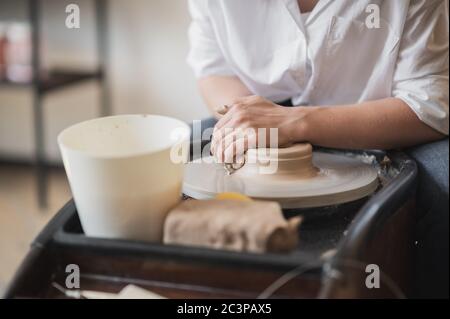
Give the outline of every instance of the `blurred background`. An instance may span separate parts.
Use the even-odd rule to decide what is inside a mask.
[[[26,253],[31,242],[44,225],[71,196],[60,160],[60,156],[56,141],[57,134],[69,125],[105,114],[148,113],[166,115],[189,121],[207,116],[207,111],[198,94],[194,77],[185,61],[188,49],[187,30],[190,20],[186,0],[70,0],[0,0],[0,294],[5,287]],[[66,6],[73,3],[80,7],[80,28],[66,28]]]

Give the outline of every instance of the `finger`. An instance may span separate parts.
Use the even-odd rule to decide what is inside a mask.
[[[231,118],[223,125],[226,125],[220,128],[217,127],[217,123],[214,128],[212,137],[211,142],[211,153],[214,154],[216,153],[218,144],[220,140],[221,140],[233,130],[234,126],[234,122],[233,118]],[[230,112],[229,112],[224,116],[228,116]],[[225,120],[225,117],[221,119]]]
[[[227,129],[214,130],[211,140],[211,147],[210,149],[212,154],[215,155],[220,144],[224,138],[227,133],[228,130],[232,130],[231,128],[227,128]]]
[[[223,105],[216,108],[216,112],[221,115],[225,115],[228,111],[230,107],[231,106],[225,105]]]
[[[225,128],[227,129],[216,130],[213,134],[211,141],[211,152],[216,158],[218,160],[222,161],[220,155],[221,149],[225,146],[221,146],[224,142],[225,135],[231,131],[232,131],[232,128]]]
[[[244,135],[239,133],[239,131],[243,131],[242,130],[231,128],[225,128],[223,129],[218,131],[216,136],[213,141],[215,146],[214,153],[217,159],[226,163],[224,156],[224,152],[227,147],[231,144],[238,138]]]
[[[243,159],[246,151],[250,148],[256,148],[257,135],[254,129],[250,128],[245,129],[241,128],[237,128],[232,136],[232,140],[228,135],[226,138],[226,143],[224,143],[225,148],[223,151],[222,157],[226,163],[240,163]]]
[[[251,135],[247,135],[240,137],[236,138],[232,143],[228,145],[223,154],[224,162],[227,163],[235,163],[242,164],[244,163],[245,153],[249,148],[255,148],[257,136],[253,134]]]
[[[252,96],[246,96],[235,99],[233,103],[232,104],[228,106],[227,111],[223,117],[217,122],[214,129],[217,130],[222,128],[228,126],[234,115],[237,111],[243,109],[241,108],[245,108],[247,109],[251,106],[256,102],[260,100],[260,97],[255,95],[250,95]]]
[[[219,139],[221,140],[216,140],[215,144],[214,157],[215,157],[217,162],[220,163],[224,163],[223,152],[224,147],[225,149],[225,139]]]
[[[224,137],[224,143],[222,143],[223,147],[220,151],[222,152],[221,156],[225,163],[233,163],[235,162],[237,151],[241,156],[245,151],[243,143],[237,144],[235,143],[239,140],[243,140],[245,136],[243,130],[238,128],[239,129],[235,129]],[[232,146],[231,148],[230,150],[230,146]]]
[[[219,152],[218,147],[223,142],[225,149],[230,144],[231,138],[230,134],[234,133],[233,134],[235,140],[242,138],[246,136],[256,135],[257,131],[251,127],[240,127],[236,124],[231,127],[227,127],[216,131],[213,135],[211,143],[212,147],[212,154],[215,154]],[[224,149],[221,149],[220,152],[224,152]],[[235,122],[230,122],[231,125]],[[256,145],[251,147],[256,148]]]
[[[231,121],[233,113],[232,114],[231,108],[226,114],[221,117],[214,127],[214,131],[221,129],[227,126],[230,121]]]
[[[214,130],[212,136],[211,135],[210,151],[211,155],[214,155],[216,153],[217,149],[218,141],[219,143],[222,138],[223,131],[221,130]]]
[[[228,145],[225,149],[223,153],[224,162],[227,163],[237,163],[242,164],[244,160],[244,157],[246,149],[246,145],[247,145],[245,136],[244,138],[237,139]]]
[[[232,104],[234,105],[229,106],[226,113],[219,120],[216,124],[214,128],[214,130],[217,130],[227,126],[227,125],[229,122],[233,117],[233,115],[237,107],[236,108],[236,104]]]

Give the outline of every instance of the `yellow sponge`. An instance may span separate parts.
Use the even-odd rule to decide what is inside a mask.
[[[245,201],[249,201],[253,200],[251,198],[239,193],[233,192],[224,192],[216,195],[215,198],[219,200],[230,200]]]

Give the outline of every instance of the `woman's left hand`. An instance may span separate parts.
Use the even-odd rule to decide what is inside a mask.
[[[236,161],[236,159],[242,157],[245,151],[250,148],[263,147],[283,147],[299,140],[298,131],[301,125],[304,116],[303,107],[284,107],[273,103],[259,96],[249,96],[236,99],[232,105],[230,105],[225,115],[219,120],[214,129],[211,145],[211,151],[219,162],[231,163]],[[273,135],[276,134],[277,138]]]

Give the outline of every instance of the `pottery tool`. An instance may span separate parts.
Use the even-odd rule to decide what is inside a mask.
[[[163,242],[167,244],[188,245],[244,252],[262,253],[267,252],[289,252],[298,246],[298,226],[303,218],[297,216],[287,220],[283,216],[280,205],[276,202],[248,200],[244,197],[230,194],[218,197],[232,199],[196,200],[188,200],[181,203],[168,213],[165,221]]]
[[[185,172],[183,191],[187,196],[198,199],[210,199],[222,192],[237,192],[255,199],[275,201],[281,204],[282,208],[300,208],[315,207],[339,204],[356,200],[367,196],[374,192],[378,185],[378,178],[377,171],[372,165],[364,163],[361,159],[341,154],[321,152],[313,152],[310,144],[302,143],[285,148],[275,149],[251,149],[247,151],[244,165],[229,176],[222,163],[217,163],[213,157],[206,158],[188,163]]]

